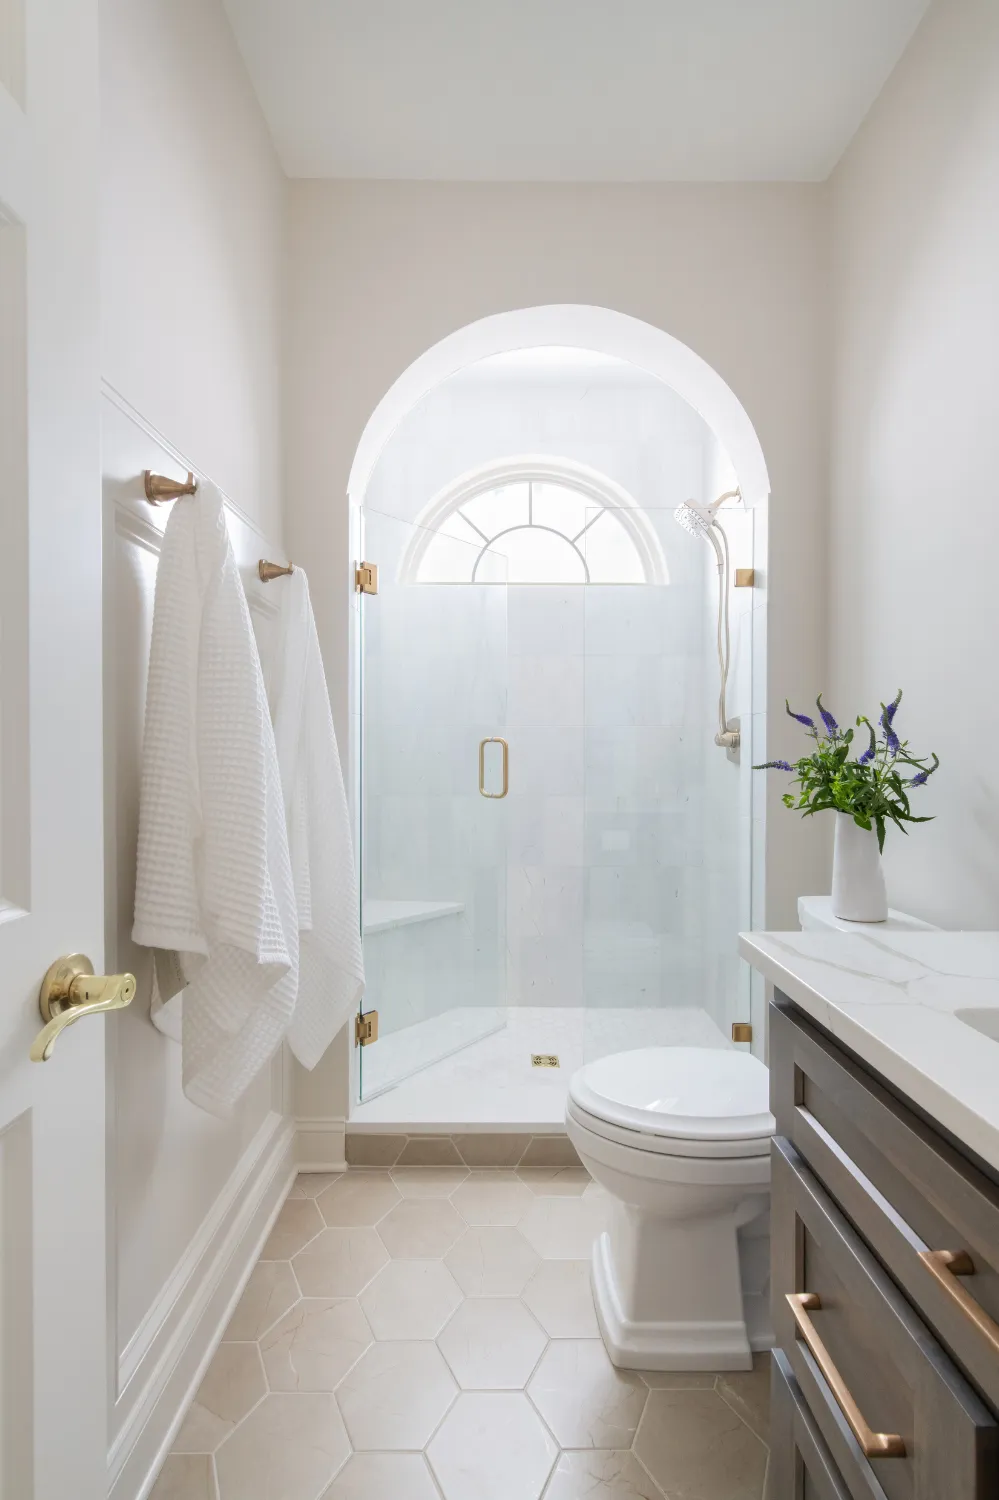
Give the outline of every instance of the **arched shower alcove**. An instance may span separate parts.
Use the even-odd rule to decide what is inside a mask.
[[[505,590],[478,589],[475,618],[457,615],[460,583],[420,577],[413,564],[426,550],[417,530],[452,512],[435,485],[403,516],[372,494],[380,463],[432,395],[491,358],[527,351],[582,350],[631,367],[648,384],[665,386],[711,433],[742,495],[742,508],[729,524],[745,530],[743,551],[763,583],[769,477],[759,438],[743,406],[724,378],[694,351],[661,329],[605,307],[558,305],[514,310],[481,319],[440,340],[400,374],[368,419],[354,458],[348,485],[352,556],[381,566],[381,597],[355,594],[350,643],[351,701],[363,709],[351,717],[353,785],[362,870],[369,990],[364,1007],[382,1012],[378,1046],[355,1050],[353,1128],[445,1132],[466,1128],[560,1132],[565,1083],[575,1063],[609,1050],[670,1040],[729,1045],[730,1023],[762,1018],[762,999],[734,954],[734,932],[762,920],[764,832],[762,803],[754,804],[749,769],[765,737],[765,589],[750,589],[736,601],[736,655],[740,678],[741,759],[724,753],[693,716],[681,726],[635,725],[636,744],[609,752],[600,725],[579,724],[587,740],[586,776],[566,792],[546,782],[550,816],[580,820],[576,850],[564,856],[582,862],[582,884],[572,868],[562,883],[588,911],[597,912],[614,882],[636,892],[628,920],[582,923],[579,1002],[574,1008],[566,998],[574,983],[505,987],[496,965],[516,964],[517,934],[492,915],[501,895],[491,889],[483,922],[481,878],[473,896],[435,880],[399,876],[414,848],[449,848],[456,817],[467,816],[466,845],[499,847],[498,829],[515,801],[521,770],[531,753],[523,728],[493,709],[524,664],[506,652]],[[435,587],[450,624],[434,638],[478,638],[478,663],[468,680],[453,662],[440,674],[436,702],[484,700],[454,732],[463,742],[457,784],[445,786],[422,741],[441,740],[439,760],[450,757],[428,696],[422,721],[418,693],[409,717],[387,709],[420,678],[420,633]],[[739,910],[726,925],[723,955],[713,953],[712,916],[712,842],[722,849],[739,890]],[[522,917],[546,879],[518,846],[515,829],[506,880],[511,901]],[[676,579],[700,569],[705,597],[715,583],[707,551],[666,520],[667,547],[682,563]],[[620,970],[620,995],[587,1011],[587,962],[603,962],[601,989]],[[384,627],[407,603],[418,598],[393,663]],[[704,983],[716,996],[708,1026],[698,1011],[698,973],[689,952],[705,950]],[[709,649],[684,691],[697,698],[713,669],[710,630],[696,624]],[[697,762],[695,795],[677,771],[660,772],[659,756]],[[656,919],[658,895],[671,901],[674,866],[677,883],[691,886],[668,920]],[[467,568],[466,597],[481,583],[506,581],[502,557],[491,574]],[[377,735],[405,756],[389,775],[384,747],[372,753]],[[473,740],[482,744],[478,788],[468,777]],[[530,1068],[532,1055],[558,1054],[559,1071]],[[513,767],[510,804],[498,795],[507,781],[507,739]],[[626,756],[645,767],[642,788],[623,784],[636,772]],[[675,582],[672,563],[655,582],[662,594]],[[407,846],[401,866],[383,852],[401,841]],[[463,494],[470,492],[464,465],[450,476]],[[649,828],[663,829],[659,851],[648,852]],[[523,464],[526,483],[543,471],[533,459]],[[692,855],[689,827],[696,815],[700,845]],[[656,982],[626,977],[631,963]],[[503,1088],[490,1099],[489,1076],[501,1077]],[[634,1040],[618,1028],[649,1024]],[[627,863],[642,850],[648,872]],[[456,974],[470,1003],[454,998]],[[731,812],[714,828],[712,808]],[[385,776],[384,796],[372,793],[379,776]],[[553,691],[568,673],[555,666]],[[485,950],[495,951],[496,963],[482,965]]]

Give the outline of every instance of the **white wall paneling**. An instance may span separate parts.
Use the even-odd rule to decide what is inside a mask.
[[[106,948],[109,965],[134,971],[140,981],[136,1001],[108,1025],[108,1272],[111,1495],[120,1500],[143,1494],[254,1262],[264,1235],[289,1186],[295,1157],[284,1058],[278,1057],[253,1084],[230,1121],[219,1120],[190,1105],[181,1091],[180,1049],[149,1023],[150,954],[131,943],[142,722],[157,557],[170,506],[151,508],[141,494],[143,469],[182,475],[192,464],[108,388],[102,408],[105,521],[105,664]],[[263,586],[255,574],[259,557],[282,555],[275,539],[266,537],[237,507],[227,502],[227,520],[267,671],[269,634],[278,610],[274,584]]]

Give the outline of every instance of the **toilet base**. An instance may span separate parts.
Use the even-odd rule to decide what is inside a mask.
[[[611,1235],[605,1230],[594,1242],[591,1271],[595,1309],[603,1341],[613,1364],[622,1368],[671,1371],[725,1371],[748,1370],[752,1368],[752,1355],[744,1318],[706,1316],[697,1321],[673,1319],[641,1320],[626,1315],[615,1270]]]

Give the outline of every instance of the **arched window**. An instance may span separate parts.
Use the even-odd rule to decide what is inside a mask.
[[[510,582],[520,584],[667,583],[668,575],[660,541],[648,518],[623,489],[604,475],[572,461],[529,457],[492,464],[463,475],[434,497],[417,519],[417,531],[402,563],[402,579],[422,583]]]

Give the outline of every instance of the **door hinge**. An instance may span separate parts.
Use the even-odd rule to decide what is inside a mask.
[[[732,1022],[731,1033],[732,1041],[736,1043],[751,1043],[753,1039],[753,1028],[750,1023],[740,1022]]]
[[[355,1019],[355,1046],[366,1046],[378,1040],[378,1010],[373,1010],[366,1013],[359,1013]]]
[[[378,594],[378,565],[362,562],[357,565],[355,572],[355,591],[374,595]]]

